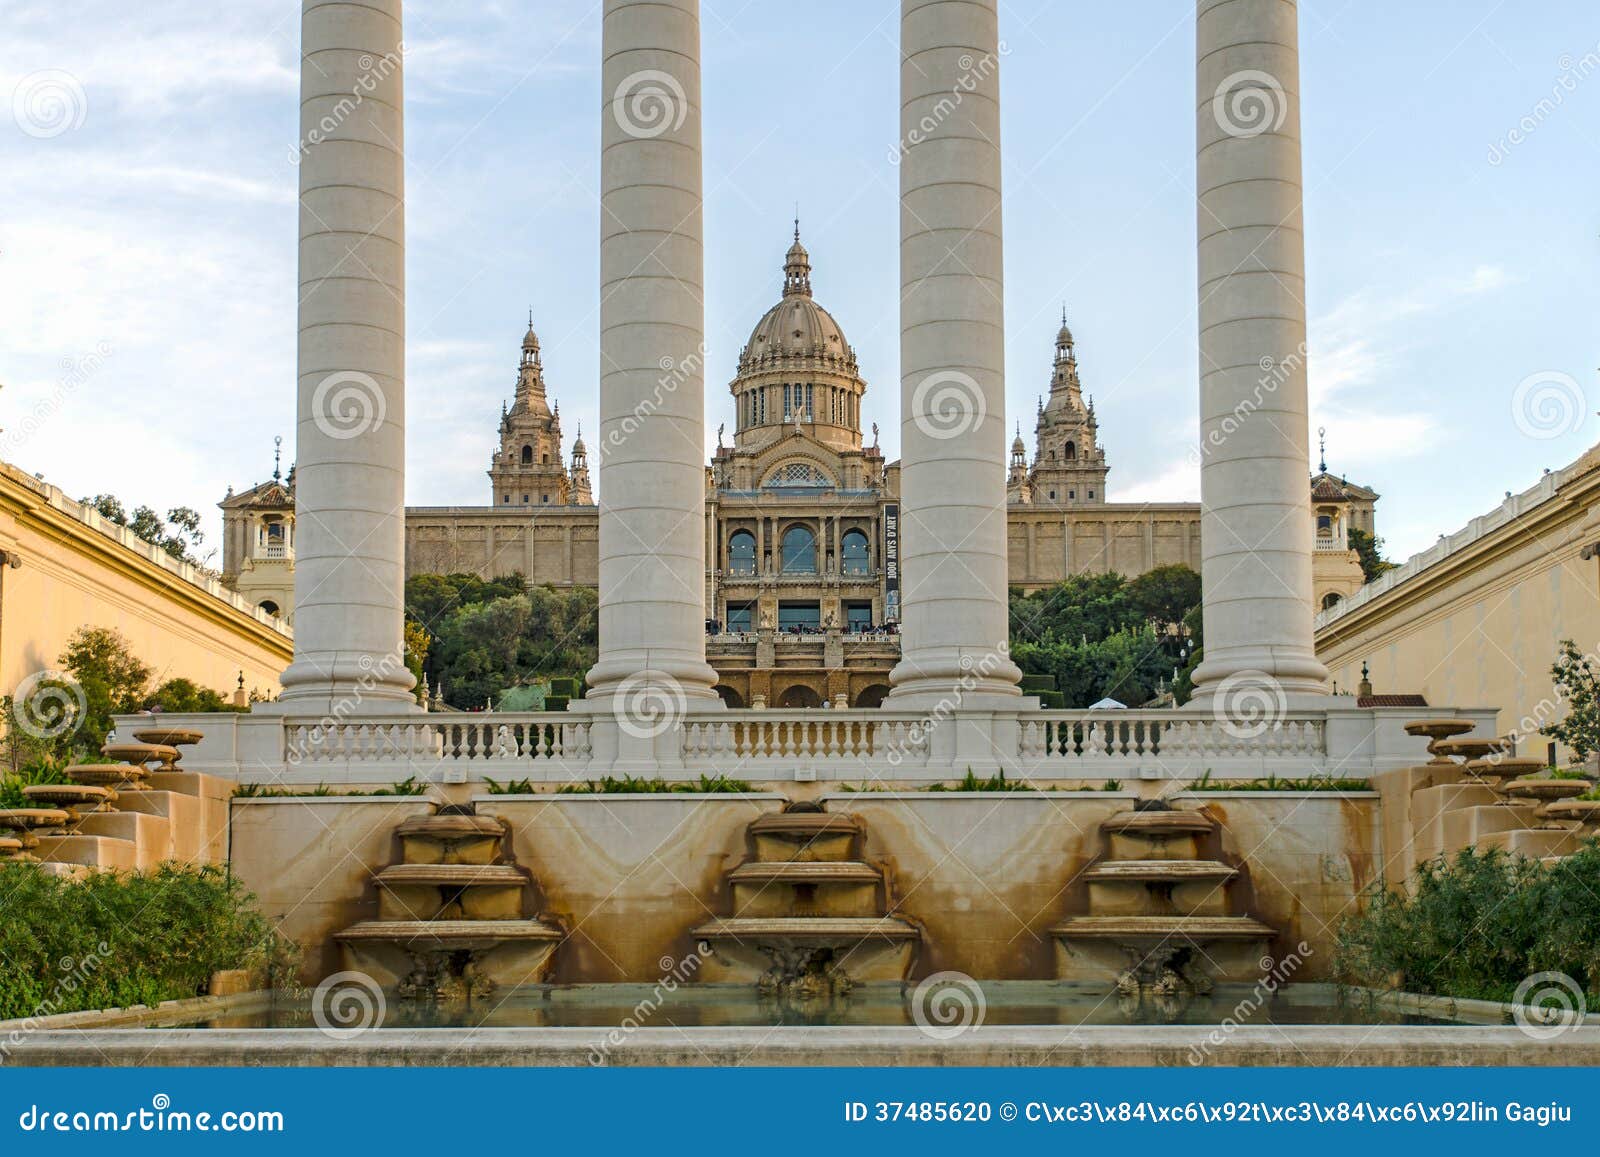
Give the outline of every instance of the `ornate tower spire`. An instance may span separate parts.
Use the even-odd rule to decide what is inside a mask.
[[[592,488],[588,469],[586,445],[582,437],[580,423],[572,449],[567,502],[572,505],[593,505]]]
[[[794,242],[786,253],[784,297],[799,295],[807,297],[812,296],[810,281],[810,264],[808,252],[800,241],[798,216],[795,218]]]

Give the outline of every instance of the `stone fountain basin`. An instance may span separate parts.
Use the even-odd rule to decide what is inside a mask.
[[[173,727],[142,728],[133,732],[134,739],[145,744],[174,747],[198,744],[204,739],[203,733],[193,729]]]
[[[106,808],[117,799],[116,792],[106,787],[72,784],[50,784],[46,785],[33,785],[23,788],[23,794],[28,800],[44,806],[62,808],[75,815],[81,811],[94,811]]]
[[[24,808],[0,809],[0,830],[8,829],[19,830],[57,828],[65,826],[72,818],[68,811],[60,808]]]
[[[519,866],[500,864],[403,864],[387,867],[374,878],[378,888],[380,921],[499,920],[520,920],[523,914],[523,890],[530,881],[529,873]]]
[[[1198,860],[1132,860],[1128,861],[1101,861],[1082,873],[1088,887],[1089,909],[1098,915],[1117,916],[1161,915],[1166,916],[1223,916],[1229,912],[1227,884],[1239,874],[1237,869],[1221,862]]]
[[[1540,815],[1544,819],[1575,822],[1584,827],[1600,826],[1600,800],[1563,799],[1549,804],[1541,810]]]
[[[1218,941],[1259,941],[1272,939],[1277,934],[1271,927],[1251,917],[1237,916],[1084,916],[1069,919],[1051,930],[1052,934],[1062,939],[1107,940],[1131,946],[1145,947],[1174,942],[1200,946]]]
[[[417,958],[440,952],[469,952],[477,974],[498,989],[543,982],[548,978],[555,951],[565,934],[557,927],[534,920],[470,921],[369,921],[347,928],[335,936],[342,946],[346,968],[364,972],[386,989],[397,985],[413,971]]]
[[[1121,812],[1101,822],[1100,829],[1107,837],[1109,848],[1109,862],[1199,860],[1201,841],[1215,831],[1216,823],[1199,811],[1154,810]]]
[[[1469,761],[1482,759],[1492,754],[1510,750],[1513,741],[1507,737],[1485,738],[1469,737],[1439,739],[1432,748],[1437,754]]]
[[[503,821],[490,816],[452,815],[415,816],[398,825],[396,832],[401,842],[404,862],[408,865],[493,865],[499,856],[505,831]]]
[[[149,778],[149,771],[141,765],[130,763],[104,763],[100,764],[83,764],[67,766],[64,775],[75,784],[106,787],[121,791],[146,790],[145,780]]]
[[[698,978],[707,983],[755,984],[772,966],[776,956],[791,954],[797,949],[829,953],[854,982],[862,983],[900,982],[908,975],[922,934],[913,924],[893,916],[856,917],[720,918],[694,929],[693,937],[713,949]]]
[[[26,846],[21,838],[10,836],[0,836],[0,860],[19,857],[26,850]],[[36,837],[33,841],[33,845],[38,846]]]
[[[882,911],[879,894],[883,874],[875,867],[859,861],[789,861],[781,862],[749,862],[730,872],[735,917],[875,917]]]
[[[1548,768],[1547,762],[1542,759],[1522,757],[1492,759],[1476,759],[1468,761],[1465,766],[1465,770],[1474,777],[1486,780],[1510,780],[1533,775]]]
[[[769,862],[804,861],[846,861],[851,858],[855,842],[861,833],[862,825],[856,817],[847,813],[793,812],[762,816],[747,826],[757,860]]]
[[[1498,790],[1504,794],[1517,798],[1552,801],[1568,799],[1587,793],[1594,786],[1585,780],[1546,778],[1526,778],[1501,784]]]
[[[1415,737],[1425,737],[1431,740],[1444,739],[1464,734],[1472,731],[1475,725],[1471,721],[1453,717],[1451,718],[1428,718],[1410,721],[1403,726],[1406,733]]]
[[[159,763],[163,769],[171,769],[178,759],[180,754],[176,747],[166,744],[144,743],[111,743],[101,747],[101,753],[111,759],[141,764]]]

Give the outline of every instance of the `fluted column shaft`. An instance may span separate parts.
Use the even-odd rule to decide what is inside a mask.
[[[302,26],[299,257],[299,312],[296,483],[295,659],[282,677],[283,699],[300,711],[403,709],[414,705],[412,677],[403,664],[404,525],[404,182],[401,0],[304,0]]]
[[[599,486],[599,659],[589,676],[592,698],[604,698],[629,679],[666,684],[673,695],[713,699],[714,673],[705,660],[705,484],[702,182],[699,0],[605,0],[603,17],[601,211],[601,328]]]
[[[1227,684],[1270,681],[1286,691],[1323,692],[1327,674],[1314,655],[1312,595],[1313,538],[1308,496],[1309,447],[1297,6],[1295,0],[1197,0],[1198,248],[1204,658],[1194,677],[1201,698]]]
[[[961,693],[1015,696],[1019,673],[1008,657],[1004,386],[1004,347],[998,25],[996,0],[903,0],[901,31],[901,338],[902,472],[901,476],[902,660],[891,675],[896,700]]]

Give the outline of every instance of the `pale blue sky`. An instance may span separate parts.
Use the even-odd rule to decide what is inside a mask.
[[[1600,12],[1590,0],[1336,0],[1301,4],[1313,426],[1328,426],[1330,467],[1383,492],[1378,528],[1402,558],[1580,453],[1597,438],[1596,260],[1600,225]],[[293,429],[298,5],[291,0],[0,1],[0,211],[0,454],[78,495],[110,489],[132,504],[213,506],[228,485],[251,485],[270,472],[272,435]],[[597,373],[599,3],[563,0],[408,5],[409,502],[483,504],[500,402],[510,394],[526,310],[532,307],[569,440],[579,422],[593,432]],[[1003,0],[1009,408],[1029,432],[1061,305],[1066,303],[1110,462],[1113,501],[1197,498],[1188,452],[1195,430],[1192,6],[1187,0]],[[708,432],[733,416],[726,385],[748,330],[777,295],[796,200],[819,299],[841,320],[870,384],[864,414],[897,454],[896,175],[898,5],[882,0],[715,0],[703,6],[708,270]],[[45,139],[24,133],[15,108],[48,69],[48,83],[82,87],[81,122]],[[1517,420],[1518,385],[1538,374],[1567,374],[1584,396],[1574,419]],[[1533,131],[1508,149],[1507,135],[1525,119]]]

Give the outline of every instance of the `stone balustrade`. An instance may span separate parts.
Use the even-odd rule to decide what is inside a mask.
[[[1273,720],[1241,723],[1198,712],[1149,710],[977,712],[958,709],[930,714],[882,709],[785,709],[705,710],[696,706],[649,721],[620,720],[608,712],[451,713],[416,716],[350,714],[342,719],[285,717],[244,724],[240,733],[265,725],[278,737],[277,761],[290,779],[354,783],[406,778],[452,782],[513,777],[555,783],[618,773],[598,736],[648,726],[666,760],[660,772],[670,778],[723,775],[755,781],[831,780],[936,781],[960,777],[968,770],[1036,779],[1115,778],[1168,779],[1239,775],[1310,775],[1342,767],[1338,774],[1363,774],[1365,763],[1331,751],[1325,712],[1289,712]],[[975,756],[960,736],[969,725],[985,728],[985,748]]]

